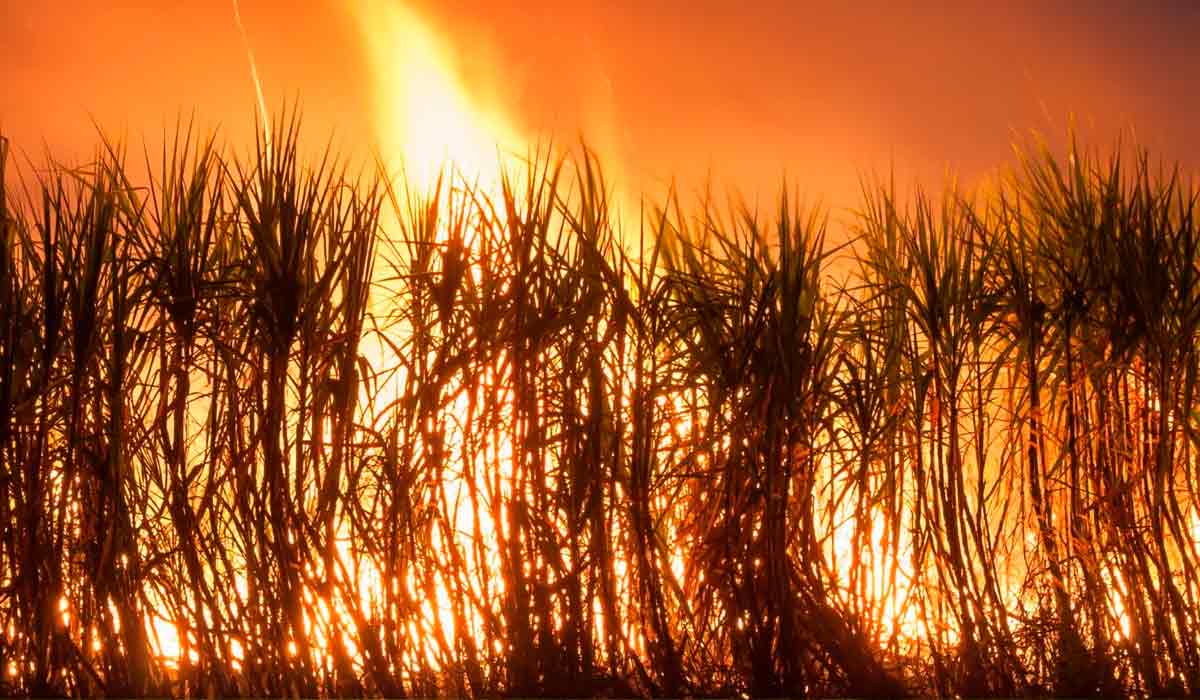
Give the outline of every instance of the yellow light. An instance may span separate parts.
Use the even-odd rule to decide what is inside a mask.
[[[157,645],[158,655],[170,666],[177,666],[181,653],[181,648],[178,630],[172,622],[157,616],[150,616],[150,622]]]
[[[404,3],[381,0],[367,0],[356,5],[356,18],[365,37],[376,101],[376,129],[383,158],[391,167],[402,163],[408,184],[422,191],[431,190],[447,163],[487,190],[498,188],[501,153],[521,147],[515,132],[498,110],[486,105],[467,88],[453,54],[428,23]]]

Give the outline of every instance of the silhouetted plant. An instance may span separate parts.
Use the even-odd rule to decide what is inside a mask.
[[[52,163],[14,192],[7,141],[0,145],[0,689],[10,695],[861,695],[1183,694],[1200,692],[1198,421],[1200,253],[1196,189],[1179,172],[1117,147],[1108,159],[1072,147],[1065,161],[1030,146],[992,196],[899,194],[890,186],[868,187],[848,240],[785,190],[769,213],[704,195],[691,207],[673,195],[644,217],[619,211],[596,157],[537,151],[492,187],[448,168],[426,193],[379,168],[356,173],[330,150],[304,151],[296,112],[288,113],[241,158],[181,123],[136,184],[120,144],[105,141],[94,164],[74,169]]]

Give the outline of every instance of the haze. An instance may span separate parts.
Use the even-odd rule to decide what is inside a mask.
[[[673,178],[686,190],[698,188],[707,173],[749,195],[775,189],[784,175],[802,191],[835,207],[855,205],[861,175],[888,171],[938,187],[947,171],[970,182],[1010,160],[1013,136],[1035,130],[1060,139],[1072,118],[1089,142],[1104,146],[1130,131],[1155,154],[1193,166],[1200,161],[1200,141],[1192,120],[1200,104],[1200,50],[1191,39],[1200,35],[1200,5],[1186,2],[970,3],[902,11],[884,3],[694,2],[616,0],[569,7],[562,3],[451,0],[407,3],[442,37],[466,86],[504,112],[526,138],[586,139],[600,151],[626,189],[660,195]],[[110,132],[151,139],[181,113],[218,126],[235,143],[250,137],[256,103],[247,60],[229,2],[178,3],[126,0],[106,3],[48,0],[0,5],[0,126],[22,151],[37,154],[43,142],[60,157],[85,155],[96,141],[92,118]],[[242,0],[242,15],[271,107],[300,98],[310,137],[364,153],[380,141],[375,115],[382,97],[372,88],[362,33],[347,3]]]

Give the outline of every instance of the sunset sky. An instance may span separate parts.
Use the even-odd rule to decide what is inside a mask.
[[[467,91],[504,116],[527,139],[552,134],[560,142],[584,135],[604,156],[626,188],[660,194],[673,176],[693,189],[707,171],[750,194],[775,188],[784,174],[803,191],[833,206],[853,206],[861,174],[895,168],[897,175],[936,186],[948,170],[971,181],[1009,160],[1013,135],[1034,129],[1060,138],[1073,115],[1088,141],[1106,146],[1129,127],[1154,153],[1193,167],[1200,162],[1200,41],[1200,2],[958,3],[956,8],[897,9],[890,3],[735,2],[651,0],[580,3],[498,0],[413,0],[406,5],[438,35]],[[139,141],[195,109],[203,125],[220,125],[230,141],[245,143],[254,119],[254,90],[231,2],[43,0],[0,4],[0,127],[22,150],[37,155],[43,141],[64,158],[87,152],[94,142],[92,116],[106,129]],[[257,61],[268,105],[276,109],[285,97],[302,100],[309,137],[365,153],[380,141],[379,94],[355,2],[240,0],[244,25]]]

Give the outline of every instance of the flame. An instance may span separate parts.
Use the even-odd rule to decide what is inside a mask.
[[[349,599],[313,590],[306,591],[305,631],[313,658],[325,657],[339,638],[356,662],[360,662],[354,635],[342,633],[355,627],[349,606],[376,612],[389,590],[404,589],[406,599],[421,600],[419,621],[407,623],[414,645],[395,662],[439,668],[463,636],[485,643],[484,613],[496,618],[506,582],[494,573],[502,566],[497,536],[503,531],[510,503],[530,496],[513,473],[513,445],[508,434],[475,436],[482,444],[468,445],[462,426],[470,424],[471,392],[512,385],[502,358],[474,388],[452,383],[444,389],[450,399],[442,417],[447,465],[433,486],[445,520],[435,534],[433,569],[422,574],[409,569],[398,579],[387,579],[380,563],[355,551],[349,520],[336,522],[334,571],[306,570],[308,579],[349,580]],[[410,6],[387,0],[363,0],[354,11],[364,38],[377,105],[376,135],[384,164],[404,168],[403,185],[425,194],[445,185],[447,167],[476,193],[496,200],[505,168],[517,165],[505,155],[519,152],[523,143],[508,117],[469,88],[451,47]],[[885,552],[889,536],[901,538],[901,552],[913,546],[903,532],[888,533],[881,518],[859,518],[847,501],[823,523],[830,535],[823,552],[847,599],[859,593],[890,635],[917,641],[926,635],[909,600],[914,571],[901,563],[891,578],[882,555],[864,560],[867,570],[863,582],[852,581],[849,566],[866,552]],[[635,597],[632,562],[622,550],[621,532],[610,534],[611,567],[619,599],[613,612],[623,620],[622,633],[634,654],[647,654],[647,640],[627,606]],[[189,634],[167,618],[153,612],[145,617],[156,653],[168,668],[178,669],[182,660],[199,661],[198,653],[189,647]],[[674,417],[658,449],[678,449],[701,424],[690,417],[682,394],[656,398]],[[369,412],[400,396],[407,378],[402,370],[386,376],[373,395],[360,385],[360,408]],[[665,522],[661,534],[670,546],[667,572],[676,587],[687,579],[688,562],[675,523]],[[403,365],[386,344],[365,338],[360,350],[377,370]],[[265,129],[270,127],[254,61],[234,0],[235,16],[246,46]],[[239,671],[248,651],[238,636],[225,636],[230,666]],[[605,629],[607,612],[598,598],[590,601],[595,629]],[[608,378],[624,383],[622,410],[629,410],[634,376]],[[238,606],[248,598],[247,581],[238,575],[233,597]],[[605,634],[594,641],[604,654],[618,654]],[[287,640],[284,653],[291,658],[302,653],[296,640]],[[65,626],[72,620],[66,597],[59,608]],[[731,621],[741,631],[750,619],[745,612]],[[1127,619],[1119,600],[1113,601],[1128,636]],[[464,572],[460,580],[443,572],[455,569]],[[330,426],[325,424],[322,438],[331,442]],[[668,502],[656,501],[656,510],[668,511]],[[622,484],[614,483],[616,498],[622,498]],[[696,574],[697,585],[705,580],[702,570]],[[488,480],[489,467],[499,478]],[[849,484],[830,484],[845,491]]]
[[[476,91],[469,90],[455,54],[428,22],[403,3],[384,0],[367,0],[357,5],[356,18],[363,32],[377,106],[376,128],[382,159],[389,165],[402,164],[408,183],[425,191],[431,190],[447,165],[488,189],[498,188],[504,152],[515,152],[522,144],[509,120],[493,105],[485,104]]]
[[[451,189],[444,178],[465,180],[473,194],[499,201],[502,175],[519,163],[505,154],[521,153],[523,141],[509,119],[494,105],[488,104],[476,93],[469,90],[454,51],[429,22],[404,2],[397,0],[366,0],[353,5],[352,12],[362,35],[375,104],[374,127],[380,159],[389,172],[402,172],[395,184],[421,197],[433,195],[436,187]],[[377,368],[393,368],[402,366],[391,347],[379,338],[364,338],[359,350]],[[382,377],[376,395],[377,402],[399,397],[406,378],[402,369]],[[399,225],[395,212],[385,209],[381,219],[385,237],[396,241]],[[383,317],[390,309],[380,306],[380,295],[373,295],[372,307]],[[438,221],[438,240],[447,238],[447,221]],[[376,279],[376,288],[388,288],[388,284]],[[364,391],[359,401],[368,401]],[[376,264],[377,271],[387,266]]]
[[[432,195],[440,186],[444,197],[461,188],[497,204],[504,173],[517,174],[524,143],[505,113],[468,84],[455,51],[427,20],[406,4],[389,0],[367,0],[354,6],[354,15],[363,37],[375,104],[375,137],[383,164],[391,171],[402,171],[395,184],[420,197]],[[467,424],[469,396],[463,386],[445,388],[453,398],[440,420],[445,421],[446,472],[435,487],[446,518],[440,546],[435,546],[437,562],[448,566],[455,558],[470,563],[472,551],[481,555],[461,582],[434,572],[407,572],[402,580],[386,582],[375,565],[352,562],[348,552],[338,549],[349,571],[360,578],[357,587],[366,605],[381,597],[386,584],[405,590],[410,597],[421,601],[419,623],[409,631],[418,643],[399,661],[439,667],[446,661],[438,656],[454,648],[460,634],[483,640],[483,618],[472,608],[455,611],[456,588],[465,586],[478,601],[490,598],[484,584],[499,564],[499,553],[492,542],[498,528],[487,508],[473,507],[470,492],[496,498],[511,497],[511,444],[499,437],[488,454],[469,454],[461,426]],[[394,346],[372,337],[364,337],[359,350],[377,369],[402,366],[393,349],[404,345],[401,337],[393,337]],[[373,402],[363,386],[359,402],[367,410],[401,396],[408,377],[403,370],[386,375],[375,389]],[[482,459],[494,459],[503,476],[500,485],[505,494],[491,493]],[[385,238],[395,239],[399,225],[388,211],[383,220]],[[447,221],[438,221],[438,239],[448,237]],[[387,333],[403,336],[407,331],[402,323]],[[489,376],[486,381],[504,383],[501,376]],[[504,587],[492,581],[491,594]]]

